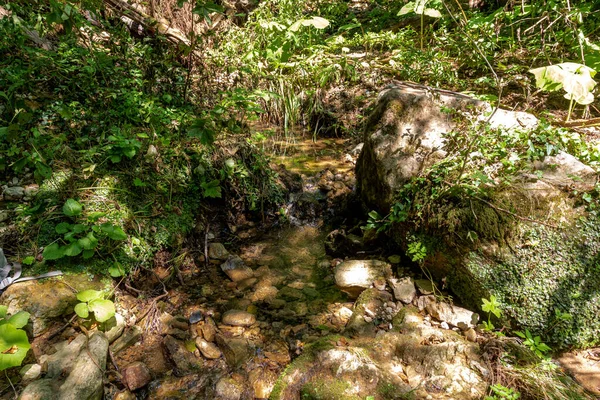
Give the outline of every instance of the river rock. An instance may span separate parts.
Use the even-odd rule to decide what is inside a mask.
[[[53,278],[21,282],[15,283],[8,287],[0,296],[0,304],[8,306],[8,314],[14,314],[19,311],[26,311],[30,313],[30,320],[33,336],[36,337],[45,332],[50,323],[61,318],[66,315],[73,313],[73,308],[78,302],[71,286],[77,291],[82,291],[88,289],[101,290],[108,289],[108,284],[95,280],[91,280],[87,274],[80,275],[69,275],[58,278]]]
[[[541,161],[534,162],[534,168],[542,173],[541,179],[545,182],[557,187],[566,188],[572,187],[581,191],[588,191],[593,190],[598,180],[598,175],[594,169],[586,165],[573,156],[563,151],[554,156],[547,156]]]
[[[14,186],[12,187],[6,187],[3,192],[4,200],[7,201],[17,201],[23,198],[25,194],[25,189],[22,187],[18,186]]]
[[[214,342],[216,333],[217,333],[217,327],[212,317],[207,317],[203,324],[199,328],[203,338],[207,341],[210,342]]]
[[[147,385],[151,380],[151,376],[149,368],[142,362],[134,362],[126,367],[122,372],[123,376],[123,382],[129,390],[134,391]]]
[[[208,245],[208,255],[209,259],[216,260],[227,260],[230,254],[222,243],[218,243],[214,242]]]
[[[268,399],[272,391],[274,386],[277,379],[277,376],[272,370],[259,368],[253,370],[249,372],[249,381],[252,386],[254,393],[254,398],[259,399]]]
[[[184,343],[171,336],[166,336],[163,340],[163,345],[166,351],[166,355],[175,367],[174,374],[180,376],[200,370],[202,366],[201,360],[195,357],[186,347]]]
[[[252,269],[245,265],[244,261],[238,256],[230,256],[227,261],[221,264],[221,268],[224,273],[234,282],[238,282],[246,279],[254,277],[254,272]]]
[[[233,379],[228,377],[222,377],[217,383],[215,389],[215,394],[218,399],[225,400],[238,400],[241,398],[243,391],[243,387],[237,382]]]
[[[142,334],[142,330],[138,325],[134,325],[124,330],[124,333],[120,336],[112,343],[110,347],[113,354],[115,354],[131,346],[137,342],[141,338]]]
[[[423,264],[437,282],[443,280],[464,306],[471,309],[479,309],[484,298],[496,297],[504,317],[512,323],[537,335],[543,334],[548,341],[569,345],[583,345],[600,337],[600,296],[597,289],[600,285],[600,275],[589,269],[600,258],[600,241],[592,239],[600,236],[600,214],[593,210],[597,205],[594,195],[586,193],[595,187],[599,175],[573,154],[557,151],[525,166],[515,173],[505,168],[498,178],[493,172],[485,196],[453,195],[451,200],[443,205],[433,204],[430,213],[425,213],[420,225],[427,228],[413,234],[436,238],[436,247],[429,250]],[[357,192],[365,208],[386,215],[395,201],[393,196],[413,178],[426,176],[429,167],[445,159],[450,151],[453,158],[463,149],[454,149],[454,142],[446,141],[447,133],[471,121],[466,113],[484,122],[488,117],[481,109],[491,110],[489,105],[464,95],[410,84],[399,83],[388,87],[379,95],[371,114],[365,124],[363,149],[357,162]],[[498,109],[491,120],[491,127],[501,129],[505,135],[522,135],[535,127],[538,121],[531,115]],[[577,329],[546,329],[556,324],[555,311],[557,304],[577,322]],[[406,247],[406,225],[400,223],[393,226],[389,234],[400,246]],[[484,156],[475,149],[468,157],[471,161]],[[492,160],[485,160],[488,164],[481,169],[501,167],[501,162],[492,166]],[[547,151],[541,143],[534,144],[540,153]],[[514,154],[524,161],[529,158],[523,154]],[[592,207],[581,201],[582,197],[592,202]],[[447,109],[460,111],[453,115]],[[556,299],[570,299],[565,302]]]
[[[56,378],[68,375],[72,370],[75,362],[79,355],[86,346],[88,340],[85,334],[79,334],[71,341],[65,341],[55,344],[56,353],[49,355],[41,355],[40,360],[46,372],[46,377],[51,378]]]
[[[251,357],[252,353],[249,341],[247,339],[239,338],[228,338],[219,334],[216,337],[216,341],[224,356],[228,365],[233,368],[237,368],[246,362]]]
[[[479,315],[466,309],[443,302],[431,302],[426,307],[426,311],[435,318],[440,321],[446,322],[454,326],[460,327],[460,328],[465,330],[476,326],[479,319]]]
[[[216,359],[221,357],[221,352],[217,346],[213,343],[211,343],[199,337],[197,337],[195,341],[196,345],[204,357],[208,359]]]
[[[41,376],[42,370],[42,366],[39,364],[28,364],[23,366],[19,372],[21,376],[21,383],[24,384],[28,383],[37,379]]]
[[[392,278],[388,279],[388,283],[392,289],[396,300],[400,301],[405,304],[409,304],[413,301],[417,294],[414,282],[409,276],[405,278],[399,279]]]
[[[51,379],[39,379],[27,385],[19,397],[19,400],[59,400],[58,393],[58,389],[59,385],[58,381]]]
[[[81,351],[74,364],[73,369],[60,388],[58,397],[62,400],[99,400],[103,398],[103,378],[105,369],[109,343],[105,335],[101,332],[92,332],[85,349]]]
[[[338,287],[352,298],[357,298],[362,291],[372,286],[375,279],[381,277],[386,278],[391,277],[391,266],[384,262],[376,260],[349,260],[341,263],[336,266],[334,274],[335,282]]]
[[[113,343],[116,339],[120,337],[124,330],[126,325],[124,317],[119,313],[115,313],[115,315],[110,319],[103,324],[104,332],[106,336],[109,341],[109,343]]]
[[[256,316],[248,312],[234,309],[228,311],[223,314],[222,322],[227,325],[247,327],[253,325],[256,321]]]

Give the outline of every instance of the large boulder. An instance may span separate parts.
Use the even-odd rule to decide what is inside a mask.
[[[471,343],[455,332],[432,327],[425,321],[416,308],[408,306],[394,320],[394,330],[383,333],[374,338],[359,337],[352,339],[333,337],[325,337],[305,348],[303,354],[295,359],[280,376],[271,394],[271,399],[311,398],[344,399],[364,399],[376,393],[382,394],[382,398],[478,399],[483,397],[487,390],[486,375],[490,373],[486,368],[478,344]]]
[[[593,196],[581,194],[594,190],[599,176],[594,169],[560,147],[560,139],[553,142],[552,133],[528,113],[498,110],[489,118],[490,106],[461,94],[410,85],[395,85],[385,89],[380,95],[364,132],[364,146],[357,164],[358,191],[367,209],[375,209],[384,215],[393,207],[395,195],[416,177],[426,186],[414,192],[408,202],[418,202],[429,195],[426,189],[445,184],[446,196],[432,199],[420,213],[418,224],[395,224],[390,233],[401,246],[408,246],[407,231],[427,245],[427,256],[424,263],[437,280],[443,280],[468,308],[480,308],[483,299],[496,295],[507,322],[540,334],[551,343],[584,345],[596,341],[600,334],[600,291],[600,277],[597,267],[600,256],[600,223]],[[457,149],[456,138],[461,139],[454,131],[468,133],[467,121],[486,121],[502,141],[527,135],[531,146],[539,146],[530,153],[509,154],[494,161],[485,158],[486,149],[475,146],[466,153],[464,147]],[[438,167],[441,161],[463,157],[473,166],[477,156],[482,168],[471,173],[495,171],[514,161],[514,169],[505,168],[501,178],[479,181],[485,190],[472,195],[454,181],[457,177]],[[442,173],[435,182],[429,174],[433,167]]]

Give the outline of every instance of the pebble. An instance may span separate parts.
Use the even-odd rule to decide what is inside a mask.
[[[144,363],[140,362],[134,362],[125,368],[123,372],[123,381],[125,385],[130,389],[128,390],[134,391],[147,385],[151,380],[150,370],[148,368]]]
[[[235,310],[230,310],[224,313],[222,320],[223,324],[235,326],[245,326],[245,327],[253,325],[256,321],[256,316],[248,312],[234,309]]]

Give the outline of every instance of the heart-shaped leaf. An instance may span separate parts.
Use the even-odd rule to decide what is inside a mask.
[[[76,297],[79,301],[84,302],[89,302],[97,299],[101,299],[103,297],[103,293],[100,291],[90,289],[78,293]]]
[[[89,307],[90,311],[94,312],[95,319],[99,322],[104,322],[108,320],[114,316],[115,312],[114,303],[109,300],[105,300],[99,299],[93,301],[89,303]]]
[[[63,248],[57,243],[53,243],[48,246],[46,246],[42,254],[43,258],[47,260],[54,260],[62,258],[64,255],[64,248]]]
[[[62,210],[65,215],[71,217],[79,216],[82,212],[83,208],[82,205],[75,200],[73,199],[68,199],[63,206]]]
[[[78,255],[82,252],[82,248],[77,242],[73,242],[64,247],[64,254],[67,256],[73,257]]]
[[[0,371],[13,367],[20,366],[30,347],[27,335],[23,330],[15,328],[12,324],[5,324],[0,326]]]
[[[110,238],[114,240],[125,240],[127,237],[126,233],[119,227],[115,226],[110,223],[107,222],[101,225],[101,230]]]
[[[85,318],[84,319],[89,317],[89,311],[88,304],[86,303],[78,303],[74,308],[75,313],[81,318]]]

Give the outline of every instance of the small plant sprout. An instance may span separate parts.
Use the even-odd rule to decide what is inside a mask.
[[[482,304],[481,306],[483,311],[488,313],[488,321],[483,321],[484,329],[488,331],[493,331],[495,328],[491,321],[491,316],[492,314],[499,318],[501,317],[502,313],[499,303],[494,295],[491,295],[489,300],[485,299],[486,298],[482,299]]]
[[[594,100],[593,91],[596,85],[596,83],[593,78],[596,74],[596,70],[581,64],[568,62],[529,70],[536,78],[536,87],[549,91],[556,91],[563,88],[566,93],[564,97],[570,101],[568,113],[566,119],[567,123],[570,119],[575,102],[582,105],[590,105]]]
[[[516,331],[515,334],[523,339],[524,339],[523,345],[529,347],[538,357],[543,358],[548,351],[552,349],[541,341],[541,337],[537,336],[533,337],[533,336],[527,328],[524,334],[522,331]]]
[[[516,392],[514,389],[506,387],[500,384],[495,384],[490,386],[490,391],[494,394],[491,396],[486,396],[484,400],[516,400],[520,398],[520,393]]]
[[[423,45],[424,29],[424,14],[432,18],[440,18],[442,17],[441,13],[437,10],[433,8],[428,8],[427,5],[434,2],[430,0],[414,0],[404,5],[398,13],[397,16],[401,16],[413,12],[418,15],[420,15],[420,47],[422,51],[424,47]]]
[[[90,312],[94,313],[95,320],[101,323],[107,321],[115,315],[116,310],[112,301],[104,299],[104,294],[102,291],[90,290],[85,290],[77,294],[77,298],[80,302],[74,308],[75,313],[80,317],[85,319],[89,317]]]

